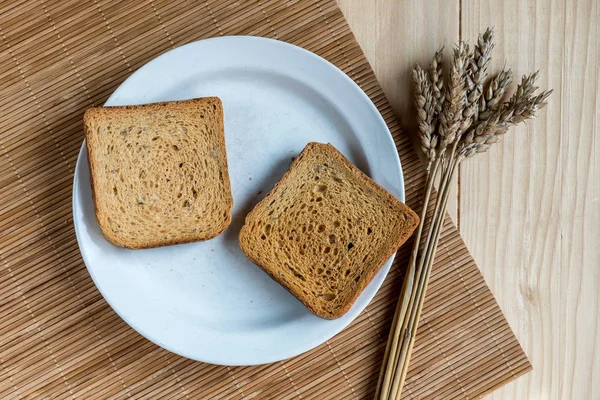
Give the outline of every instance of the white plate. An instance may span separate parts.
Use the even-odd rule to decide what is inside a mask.
[[[135,72],[110,97],[106,105],[126,105],[209,96],[221,97],[224,107],[226,145],[234,204],[232,224],[224,233],[210,241],[136,251],[115,247],[104,239],[94,216],[86,149],[82,146],[75,173],[73,195],[73,214],[77,237],[84,261],[97,287],[114,310],[134,329],[153,342],[180,355],[209,363],[229,365],[251,365],[277,361],[299,354],[317,346],[342,330],[365,308],[380,286],[391,265],[391,258],[367,287],[347,314],[336,320],[330,321],[314,316],[296,299],[246,258],[238,246],[237,237],[245,216],[285,172],[291,161],[309,141],[330,142],[360,168],[399,199],[404,200],[404,189],[400,163],[392,138],[382,118],[370,100],[353,81],[329,62],[301,48],[274,40],[252,37],[222,37],[191,43],[161,55]]]

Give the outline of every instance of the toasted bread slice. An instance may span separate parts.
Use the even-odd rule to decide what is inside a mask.
[[[360,293],[389,258],[412,234],[419,220],[414,212],[354,166],[330,144],[309,143],[293,163],[285,175],[256,207],[247,216],[239,236],[239,243],[246,256],[264,270],[274,279],[285,287],[318,316],[330,319],[338,318],[347,312]]]
[[[226,229],[230,222],[233,203],[228,172],[224,134],[222,102],[216,97],[132,106],[91,108],[83,115],[96,217],[104,236],[115,245],[133,249],[139,249],[211,239]]]

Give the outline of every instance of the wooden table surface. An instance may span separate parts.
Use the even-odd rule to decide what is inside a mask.
[[[427,65],[435,50],[442,46],[449,50],[459,39],[472,41],[488,26],[495,26],[497,44],[493,53],[492,72],[498,72],[505,64],[513,69],[516,77],[540,69],[539,87],[555,89],[548,105],[537,119],[510,131],[501,142],[487,153],[464,162],[461,166],[450,208],[450,212],[523,348],[533,364],[534,371],[491,394],[489,399],[600,399],[600,244],[599,85],[600,46],[598,29],[600,8],[597,0],[339,0],[341,8],[406,130],[414,133],[414,118],[411,113],[409,72],[415,61]]]

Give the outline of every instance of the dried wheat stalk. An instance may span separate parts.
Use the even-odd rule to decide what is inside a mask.
[[[494,43],[493,30],[488,28],[479,38],[471,53],[466,43],[461,42],[455,47],[447,79],[443,80],[443,49],[436,52],[428,72],[416,65],[413,71],[414,102],[417,113],[421,149],[428,159],[426,187],[420,223],[416,235],[411,256],[389,335],[375,398],[382,400],[399,400],[404,382],[437,246],[443,225],[451,181],[460,163],[466,158],[486,151],[504,135],[509,127],[536,116],[539,110],[546,105],[546,101],[552,91],[544,91],[536,95],[538,72],[524,77],[509,101],[503,101],[506,90],[512,79],[512,70],[503,70],[491,79],[486,87],[485,81]],[[431,197],[436,176],[440,176],[440,186],[435,200]],[[430,201],[435,201],[434,214],[427,219],[427,212]],[[429,224],[428,234],[421,245],[424,224]]]
[[[443,100],[445,96],[444,91],[443,68],[443,48],[442,48],[436,52],[432,61],[429,72],[432,85],[432,90],[434,98],[434,112],[436,115],[440,113],[442,109]]]

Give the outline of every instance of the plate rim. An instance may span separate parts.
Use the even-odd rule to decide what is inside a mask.
[[[84,168],[83,163],[83,156],[87,154],[85,136],[77,158],[74,174],[72,193],[72,213],[77,243],[85,265],[96,287],[104,299],[116,314],[131,328],[146,339],[171,352],[190,359],[217,365],[238,366],[261,365],[284,360],[300,355],[321,345],[348,327],[369,305],[382,286],[396,256],[396,251],[381,268],[378,273],[386,269],[383,280],[378,284],[372,295],[365,299],[365,304],[360,306],[360,311],[345,323],[340,324],[323,337],[316,337],[314,341],[301,348],[291,347],[292,350],[285,354],[275,357],[265,357],[252,363],[224,363],[211,357],[203,358],[187,354],[157,338],[154,334],[145,330],[122,313],[106,293],[99,282],[93,268],[89,267],[90,261],[83,248],[80,238],[80,221],[75,215],[75,211],[80,208],[76,204],[76,200],[79,196],[77,189],[81,184],[79,180],[80,168]],[[268,43],[267,45],[282,46],[290,48],[327,66],[331,70],[336,72],[357,95],[362,98],[362,102],[371,109],[382,128],[387,133],[386,138],[395,153],[393,169],[399,172],[398,179],[399,183],[397,187],[399,200],[405,203],[405,181],[400,158],[393,137],[385,120],[373,102],[357,83],[338,67],[324,58],[308,50],[290,43],[274,39],[255,36],[225,36],[208,38],[190,42],[165,52],[150,60],[134,71],[116,88],[103,105],[109,107],[111,102],[132,78],[136,74],[177,53],[186,51],[201,42],[258,41]],[[373,279],[365,288],[374,283]],[[384,265],[391,261],[390,266]]]

